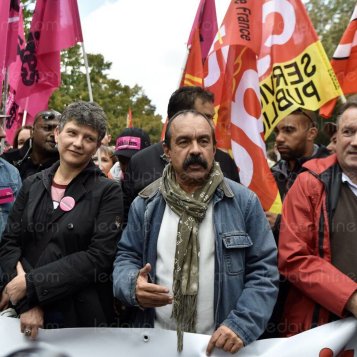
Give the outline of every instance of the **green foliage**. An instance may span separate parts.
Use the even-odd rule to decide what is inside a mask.
[[[348,24],[355,6],[356,4],[356,0],[310,0],[305,2],[305,6],[314,25],[315,29],[319,36],[329,58],[331,58]]]
[[[161,116],[155,115],[155,108],[140,86],[136,85],[131,87],[127,85],[122,85],[119,80],[109,78],[108,73],[111,68],[111,63],[105,60],[101,54],[88,54],[88,61],[94,101],[101,105],[107,114],[111,134],[114,139],[126,126],[126,119],[129,107],[132,109],[133,121],[134,126],[139,127],[148,132],[153,142],[157,142],[160,138],[162,124],[161,123]],[[62,66],[61,74],[62,80],[61,86],[52,96],[49,103],[50,107],[62,111],[66,105],[76,100],[89,100],[88,90],[84,65],[80,46],[77,45],[63,52],[61,60]]]

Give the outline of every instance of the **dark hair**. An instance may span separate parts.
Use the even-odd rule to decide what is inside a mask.
[[[356,108],[357,110],[357,101],[355,100],[350,100],[352,101],[348,101],[342,105],[339,109],[337,118],[336,123],[338,129],[340,121],[342,114],[343,116],[344,112],[351,108]]]
[[[208,123],[211,128],[213,144],[216,145],[215,130],[211,121],[203,114],[193,109],[189,109],[187,110],[183,110],[176,113],[169,121],[167,125],[165,133],[164,143],[170,150],[171,148],[171,135],[172,137],[171,128],[172,124],[175,119],[180,116],[184,117],[188,114],[192,114],[195,116],[200,116],[204,118]]]
[[[104,138],[107,130],[107,118],[105,113],[101,106],[94,102],[77,101],[68,105],[64,110],[60,118],[59,126],[59,130],[62,131],[64,127],[68,122],[75,121],[79,125],[83,125],[88,126],[94,129],[98,134],[98,143]]]
[[[291,113],[289,114],[298,115],[302,115],[309,119],[309,125],[310,123],[312,127],[317,127],[317,121],[316,114],[314,111],[303,108],[298,108]]]
[[[57,111],[51,109],[49,110],[41,111],[36,114],[33,125],[35,126],[38,120],[41,118],[44,120],[52,120],[56,119],[59,120],[61,113],[60,113]]]
[[[18,138],[21,131],[27,129],[28,131],[29,129],[32,137],[33,132],[33,128],[32,125],[26,125],[21,127],[20,127],[16,130],[15,135],[13,141],[13,148],[16,149],[18,148]]]
[[[194,109],[196,99],[202,99],[203,103],[208,102],[214,102],[214,94],[200,87],[196,86],[184,86],[173,92],[169,100],[167,111],[167,113],[169,120],[178,112],[183,110]]]

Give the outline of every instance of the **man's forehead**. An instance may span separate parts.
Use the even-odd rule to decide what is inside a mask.
[[[209,132],[212,130],[209,123],[208,122],[203,116],[199,115],[194,115],[190,113],[184,116],[177,117],[172,124],[172,134],[185,133],[185,132],[190,133],[194,131],[198,131],[202,132],[206,131]]]
[[[306,120],[305,117],[299,114],[290,114],[284,118],[278,123],[276,127],[279,129],[290,126],[291,127],[297,127],[306,124]]]
[[[356,123],[357,125],[357,108],[349,108],[343,113],[340,119],[340,125],[347,121],[353,124],[354,123]]]
[[[57,125],[59,124],[59,120],[55,118],[47,119],[45,120],[41,117],[39,117],[36,122],[36,124],[44,125],[42,124],[51,125]]]

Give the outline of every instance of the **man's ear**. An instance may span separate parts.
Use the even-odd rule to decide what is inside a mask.
[[[318,129],[315,127],[311,127],[313,128],[310,128],[307,134],[307,136],[308,140],[312,141],[316,141],[315,140],[318,134]]]
[[[171,159],[170,154],[170,150],[165,142],[162,142],[162,148],[163,146],[164,153],[167,158],[168,159],[170,160]]]
[[[55,142],[57,145],[58,141],[59,129],[58,125],[54,130]]]

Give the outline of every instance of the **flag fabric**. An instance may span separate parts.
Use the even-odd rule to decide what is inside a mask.
[[[215,0],[201,0],[195,17],[188,41],[188,55],[180,86],[203,86],[204,69],[203,65],[205,61],[218,29],[215,4]]]
[[[264,129],[261,114],[259,84],[259,79],[257,71],[257,55],[259,51],[261,35],[259,31],[250,32],[251,24],[259,24],[262,12],[260,3],[255,1],[246,2],[244,8],[237,6],[235,1],[232,1],[217,35],[206,63],[205,87],[215,94],[216,108],[218,112],[216,127],[217,146],[232,153],[240,174],[241,183],[253,190],[259,198],[264,210],[276,213],[281,213],[281,201],[276,183],[272,175],[266,159],[264,136]]]
[[[81,27],[78,7],[77,0],[36,0],[40,2],[39,6],[42,12],[41,18],[48,26],[38,45],[38,54],[42,54],[59,51],[70,47],[79,42],[83,42],[83,37]],[[37,21],[34,25],[34,31],[43,31],[43,24]]]
[[[30,31],[25,48],[21,50],[19,54],[22,63],[21,68],[21,77],[14,88],[15,92],[15,101],[33,117],[40,111],[46,109],[48,105],[48,101],[54,90],[60,86],[61,77],[60,72],[60,51],[66,48],[74,45],[79,41],[83,41],[81,31],[77,4],[76,0],[37,0]]]
[[[18,82],[21,78],[21,69],[22,63],[21,59],[20,54],[26,46],[24,30],[22,10],[22,6],[20,4],[19,13],[18,31],[17,35],[16,42],[17,53],[15,62],[11,63],[8,68],[9,88],[6,105],[6,114],[10,116],[6,120],[6,139],[9,143],[13,143],[13,140],[17,129],[22,126],[22,118],[23,110],[17,102],[15,98],[16,92],[15,88],[16,88]]]
[[[7,48],[8,28],[9,14],[10,4],[10,0],[2,0],[0,3],[0,38],[1,42],[0,51],[0,88],[2,91],[2,84],[5,77],[6,67],[6,60],[7,56],[6,52]]]
[[[194,33],[192,40],[191,47],[190,47],[184,72],[181,81],[180,87],[185,86],[198,86],[203,87],[204,69],[202,59],[202,54],[200,41],[199,34],[199,29],[197,28]]]
[[[216,11],[215,0],[201,0],[195,17],[188,41],[188,46],[192,45],[197,28],[199,31],[199,38],[200,42],[202,63],[204,62],[208,54],[218,29]]]
[[[331,63],[344,94],[350,94],[357,93],[357,6],[356,4],[348,26],[343,35],[334,53]],[[326,118],[330,117],[338,99],[333,99],[320,109],[320,115]]]
[[[132,115],[132,111],[130,107],[129,107],[127,116],[127,120],[126,127],[128,128],[132,128],[133,126]]]
[[[326,54],[309,18],[305,8],[300,0],[269,1],[264,0],[262,6],[263,10],[261,23],[262,29],[262,39],[258,62],[258,69],[262,102],[262,112],[265,130],[265,139],[269,136],[279,121],[298,108],[303,108],[315,111],[330,100],[343,94]]]
[[[16,60],[17,48],[17,38],[19,29],[20,13],[20,0],[10,0],[10,6],[8,22],[7,36],[6,49],[6,55],[5,64],[6,68],[13,62]]]

